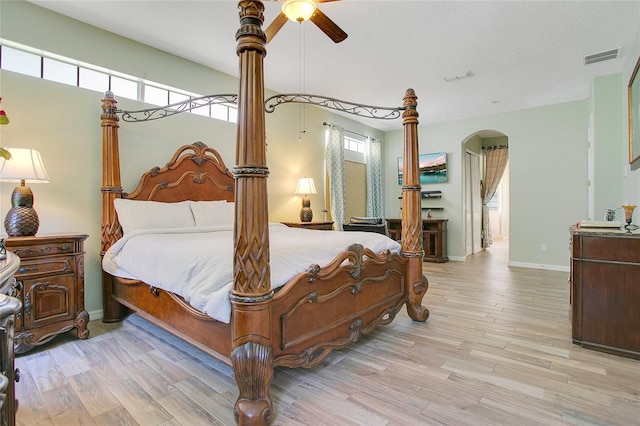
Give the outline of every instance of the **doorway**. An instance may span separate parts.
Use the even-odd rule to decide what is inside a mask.
[[[471,256],[485,249],[482,245],[482,237],[483,205],[481,185],[484,174],[484,148],[500,145],[508,145],[508,137],[500,132],[489,130],[485,130],[474,133],[463,142],[463,204],[465,256]],[[509,220],[508,173],[508,166],[504,173],[498,190],[488,205],[489,213],[489,220],[492,226],[492,234],[494,239],[505,240],[508,245]]]

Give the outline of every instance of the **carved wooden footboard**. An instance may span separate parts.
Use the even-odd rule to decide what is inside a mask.
[[[354,245],[340,255],[329,265],[323,268],[315,264],[307,272],[297,276],[275,295],[272,305],[272,324],[271,331],[278,346],[274,345],[274,365],[292,367],[310,367],[318,364],[331,350],[343,347],[351,342],[357,341],[361,335],[366,335],[378,325],[390,323],[407,300],[406,277],[407,260],[398,254],[385,253],[375,254],[359,245]],[[346,260],[346,264],[339,266]]]

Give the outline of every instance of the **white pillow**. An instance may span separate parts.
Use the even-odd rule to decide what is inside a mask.
[[[234,203],[221,200],[219,201],[191,201],[190,204],[195,221],[195,226],[228,225],[233,225],[234,221]]]
[[[114,199],[114,205],[121,225],[124,233],[130,232],[141,229],[177,228],[184,227],[195,227],[195,221],[188,201],[170,203],[151,201],[143,201],[124,199]]]

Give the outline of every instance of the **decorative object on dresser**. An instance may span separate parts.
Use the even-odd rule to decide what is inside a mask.
[[[610,228],[585,228],[573,226],[570,228],[571,240],[571,263],[570,267],[572,338],[573,342],[587,348],[640,360],[640,312],[638,304],[640,300],[640,233]]]
[[[297,186],[295,192],[296,195],[303,195],[302,204],[302,208],[300,212],[300,218],[301,222],[311,222],[313,217],[313,213],[310,207],[310,201],[308,197],[309,194],[316,194],[317,192],[312,178],[305,178],[307,177],[298,179]]]
[[[323,221],[319,222],[280,222],[289,227],[309,229],[320,230],[333,230],[333,221]]]
[[[448,219],[423,219],[422,223],[422,227],[424,256],[423,261],[428,262],[441,263],[448,262],[447,249],[447,225]],[[400,219],[386,219],[389,237],[399,242],[402,238],[402,224]]]
[[[14,275],[20,265],[20,260],[14,253],[8,253],[6,258],[0,261],[0,383],[0,425],[14,425],[17,406],[17,402],[15,398],[15,382],[19,381],[19,372],[14,366],[14,347],[13,342],[15,315],[20,312],[21,302],[17,298],[6,295],[11,291],[15,281]]]
[[[39,218],[33,206],[34,197],[31,189],[24,183],[46,183],[50,182],[43,164],[39,151],[29,148],[7,148],[11,154],[11,159],[0,158],[0,180],[11,182],[20,182],[20,186],[15,187],[11,197],[11,208],[5,217],[4,224],[7,234],[11,237],[35,235],[39,227]]]
[[[84,307],[84,241],[89,236],[82,234],[65,234],[33,237],[14,237],[6,239],[6,247],[21,258],[21,265],[15,276],[16,282],[10,294],[21,300],[23,308],[16,316],[15,333],[15,353],[22,353],[51,340],[57,335],[76,328],[78,338],[85,339],[89,337],[87,326],[90,318]]]
[[[633,230],[638,229],[638,226],[632,224],[633,213],[636,207],[635,205],[625,205],[621,206],[624,211],[625,215],[625,221],[626,223],[625,228],[629,231]]]

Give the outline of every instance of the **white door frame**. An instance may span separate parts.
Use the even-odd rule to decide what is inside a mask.
[[[465,195],[464,193],[465,205],[464,209],[465,215],[465,256],[472,255],[481,251],[482,204],[480,188],[481,174],[481,156],[471,151],[466,150],[465,159]]]

